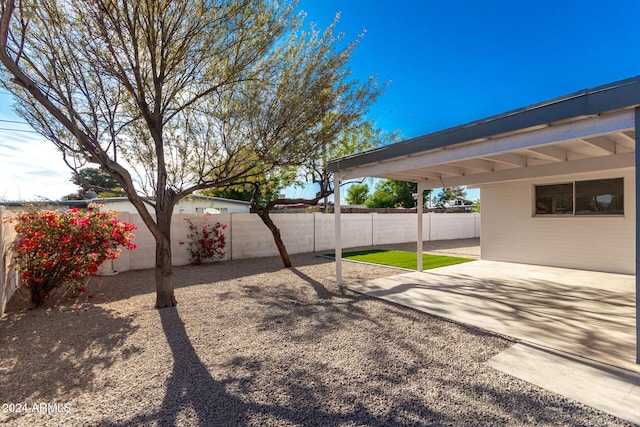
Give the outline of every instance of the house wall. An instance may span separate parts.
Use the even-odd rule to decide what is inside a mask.
[[[248,204],[235,203],[222,200],[217,200],[213,201],[194,198],[194,199],[185,198],[179,201],[174,208],[173,214],[179,215],[192,215],[196,213],[196,208],[216,208],[224,211],[226,208],[226,213],[250,213],[250,208]],[[106,200],[103,202],[97,201],[105,206],[106,208],[120,212],[130,213],[135,214],[137,211],[133,204],[127,200]],[[155,213],[151,207],[147,205],[147,210],[151,213]]]
[[[635,274],[635,177],[633,168],[595,173],[568,175],[487,185],[481,186],[482,213],[481,220],[482,231],[481,252],[483,259],[562,267],[628,274]],[[533,216],[534,185],[618,177],[624,177],[624,217],[602,216]]]

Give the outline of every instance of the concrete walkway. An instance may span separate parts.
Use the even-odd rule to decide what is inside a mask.
[[[538,385],[640,424],[640,365],[635,363],[636,338],[635,329],[635,276],[480,260],[468,263],[434,269],[422,273],[414,272],[373,280],[366,283],[348,285],[352,290],[520,340],[532,344],[526,351],[517,346],[496,357],[493,366]],[[574,384],[573,389],[584,389],[585,384],[576,384],[565,376],[566,372],[577,372],[581,365],[605,374],[595,376],[584,372],[580,374],[594,380],[605,377],[613,382],[596,387],[592,385],[586,390],[589,398],[567,392],[560,384]],[[631,403],[630,399],[634,399],[630,415],[628,410],[615,412],[612,408],[627,408]],[[624,399],[610,391],[617,388],[625,390]],[[565,369],[554,373],[552,366]],[[530,363],[529,369],[522,363],[526,360]],[[549,378],[555,378],[556,386]]]

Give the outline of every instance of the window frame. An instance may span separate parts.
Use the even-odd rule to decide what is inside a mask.
[[[608,218],[625,217],[625,205],[624,201],[625,191],[625,181],[624,177],[617,177],[605,178],[589,179],[565,181],[541,184],[532,184],[532,217],[539,218],[588,218],[601,217]],[[611,180],[622,180],[622,213],[576,213],[576,184],[594,181],[608,181]],[[537,213],[538,192],[537,189],[540,187],[547,187],[557,185],[566,185],[569,184],[572,186],[572,208],[570,213],[565,213],[561,214],[555,213]]]

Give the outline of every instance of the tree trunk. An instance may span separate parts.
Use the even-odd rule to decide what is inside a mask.
[[[172,266],[171,242],[170,238],[171,220],[171,214],[162,213],[157,215],[157,222],[160,233],[160,238],[156,238],[156,266],[155,270],[156,280],[156,301],[155,308],[173,307],[177,304],[174,294]]]
[[[288,268],[292,266],[292,264],[287,251],[284,243],[281,238],[280,231],[270,217],[268,211],[258,212],[259,216],[272,233],[274,241],[282,259],[284,267]]]

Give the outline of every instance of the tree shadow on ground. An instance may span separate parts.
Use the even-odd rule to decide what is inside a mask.
[[[276,339],[294,344],[301,354],[315,355],[320,350],[328,364],[320,369],[328,371],[353,359],[358,361],[328,382],[302,370],[296,374],[308,384],[332,384],[325,390],[312,389],[301,384],[297,394],[321,393],[334,399],[337,394],[355,413],[365,408],[373,400],[387,401],[389,419],[378,413],[375,422],[404,425],[411,418],[415,423],[469,425],[553,424],[563,419],[576,426],[584,416],[599,417],[598,411],[557,395],[545,392],[536,387],[481,364],[511,345],[509,341],[490,332],[464,325],[385,301],[376,300],[348,291],[336,292],[300,271],[293,271],[300,279],[309,284],[314,293],[297,293],[285,288],[253,289],[252,293],[256,301],[255,311],[249,311],[246,315],[256,319],[258,330],[275,337],[273,342],[265,341],[272,349],[281,345]],[[346,328],[355,336],[348,349],[339,347],[345,343],[337,341],[335,331]],[[340,388],[344,379],[361,387],[359,396],[351,387]],[[299,361],[288,370],[288,375],[296,371]],[[613,422],[615,417],[603,416],[604,420]],[[477,353],[469,352],[468,348],[477,348]],[[452,371],[465,372],[454,375]]]
[[[208,369],[200,359],[187,334],[184,323],[180,317],[177,308],[173,307],[159,310],[162,327],[173,356],[173,369],[167,382],[164,400],[158,413],[148,415],[143,419],[134,421],[146,423],[155,421],[162,426],[173,426],[182,424],[179,415],[186,410],[197,419],[197,425],[244,425],[247,421],[247,405],[236,397],[226,392],[226,382],[217,381],[212,377]]]
[[[61,307],[56,309],[44,310],[32,310],[4,319],[0,323],[0,359],[3,373],[0,377],[0,390],[2,390],[2,402],[47,402],[62,401],[80,390],[90,390],[97,385],[93,383],[97,372],[108,369],[119,359],[125,359],[140,351],[137,346],[126,343],[126,339],[138,329],[132,323],[132,317],[121,316],[105,307],[95,307],[80,309],[72,307]]]
[[[119,423],[104,423],[103,426],[119,426],[156,424],[162,426],[194,425],[213,426],[256,425],[358,425],[381,426],[402,424],[403,416],[392,411],[384,416],[375,414],[357,402],[357,397],[346,391],[344,386],[334,383],[327,383],[325,379],[314,373],[323,371],[317,367],[311,369],[297,367],[281,372],[270,370],[271,358],[232,357],[220,370],[233,375],[225,375],[223,380],[214,378],[210,367],[201,360],[187,333],[186,327],[176,307],[159,310],[162,326],[173,355],[173,369],[167,382],[165,396],[159,411]],[[427,418],[438,419],[439,415],[430,411],[423,406]],[[256,391],[267,393],[261,398],[255,396]],[[334,405],[349,400],[349,405]],[[379,389],[375,393],[383,395],[385,390]],[[419,422],[412,424],[420,426],[429,424]]]
[[[569,284],[551,279],[524,279],[480,278],[465,274],[440,274],[424,276],[424,282],[409,277],[399,276],[392,278],[390,286],[366,292],[371,296],[403,304],[403,294],[419,291],[421,296],[405,303],[410,303],[424,311],[455,320],[459,316],[458,311],[471,305],[479,326],[491,322],[486,328],[502,334],[519,337],[528,341],[609,363],[612,359],[628,362],[631,367],[633,360],[635,322],[634,289],[630,287],[625,291],[582,285],[579,281]]]
[[[269,258],[234,260],[217,263],[212,263],[195,266],[182,266],[174,267],[174,288],[178,290],[185,287],[214,284],[226,281],[239,281],[248,276],[271,273],[287,269],[282,266],[280,257],[269,257]],[[92,276],[86,286],[87,291],[77,300],[82,303],[95,303],[114,302],[140,295],[156,293],[154,269],[147,269],[124,272],[111,276]],[[299,254],[291,257],[297,267],[311,266],[331,263],[332,260],[310,254]],[[10,302],[6,312],[14,312],[22,310],[29,305],[28,300],[24,300],[28,296],[21,296],[18,292]],[[150,306],[155,301],[151,299]],[[394,274],[392,269],[389,274]]]

